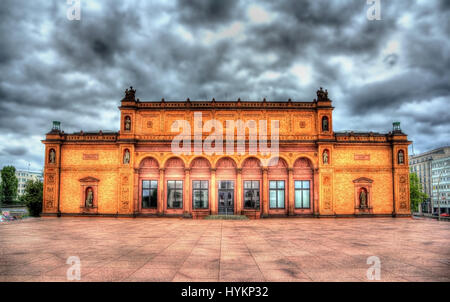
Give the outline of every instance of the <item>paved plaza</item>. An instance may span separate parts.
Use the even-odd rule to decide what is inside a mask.
[[[374,264],[367,264],[368,257],[375,256],[380,259],[381,281],[450,281],[450,222],[408,218],[313,219],[291,218],[235,221],[223,220],[197,220],[173,218],[128,219],[106,218],[30,218],[22,221],[0,224],[0,281],[67,281],[66,273],[70,265],[65,263],[69,256],[78,256],[81,262],[81,281],[368,281],[367,270]]]

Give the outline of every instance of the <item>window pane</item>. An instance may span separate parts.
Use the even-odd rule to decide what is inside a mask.
[[[181,181],[176,181],[176,188],[178,189],[182,189],[183,187],[183,182]]]
[[[229,183],[229,187],[227,188],[231,189],[234,189],[234,181],[230,181]]]
[[[150,199],[150,207],[155,208],[157,207],[157,189],[153,189],[151,190]]]
[[[278,190],[278,207],[280,208],[284,208],[284,190]]]
[[[208,194],[208,190],[202,190],[201,193],[202,194],[201,198],[202,204],[202,208],[208,208],[208,196],[209,198]]]
[[[301,208],[302,206],[301,197],[303,196],[301,195],[302,191],[300,190],[295,190],[295,208]]]
[[[252,182],[250,181],[244,181],[244,188],[248,189],[252,187],[251,186]]]
[[[309,189],[310,187],[310,181],[303,181],[303,188],[305,188]]]
[[[146,189],[150,188],[150,181],[144,180],[142,182],[142,187]]]
[[[150,200],[149,191],[145,189],[143,189],[142,192],[142,206],[143,208],[147,208],[150,207]]]
[[[295,189],[300,189],[302,186],[302,182],[300,181],[295,181]]]
[[[193,181],[193,188],[196,189],[200,188],[200,181]]]
[[[157,189],[157,181],[153,180],[152,182],[151,180],[151,188],[156,189]]]
[[[276,181],[270,181],[269,183],[269,187],[272,188],[276,188]]]
[[[284,181],[278,181],[278,188],[284,188]]]
[[[276,208],[277,206],[277,199],[276,201],[277,195],[277,191],[275,190],[270,190],[269,199],[270,197],[270,208]]]
[[[244,193],[244,206],[247,208],[253,208],[253,190],[245,190]]]
[[[225,181],[221,181],[220,184],[220,188],[222,189],[226,189],[226,182]]]
[[[168,183],[168,189],[171,189],[175,188],[175,181],[170,181],[166,182]]]
[[[201,184],[201,188],[206,189],[208,189],[208,181],[202,181]]]
[[[306,208],[310,208],[310,191],[308,190],[303,190],[303,207]]]
[[[253,181],[253,187],[254,189],[258,189],[259,187],[259,181]]]

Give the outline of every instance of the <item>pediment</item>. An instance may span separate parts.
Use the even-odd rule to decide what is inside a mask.
[[[99,182],[100,180],[90,176],[86,177],[85,177],[81,179],[78,180],[81,182]]]
[[[373,183],[373,180],[370,179],[365,177],[361,177],[352,181],[355,183]]]

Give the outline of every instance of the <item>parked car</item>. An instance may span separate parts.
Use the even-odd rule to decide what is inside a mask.
[[[441,213],[441,217],[450,217],[450,214],[448,213]]]

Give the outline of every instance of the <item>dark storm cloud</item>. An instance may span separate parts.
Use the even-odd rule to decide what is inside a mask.
[[[344,129],[389,132],[392,120],[401,120],[403,129],[415,143],[415,150],[425,151],[437,143],[448,144],[449,115],[441,109],[448,108],[450,87],[449,2],[444,0],[419,3],[404,0],[394,1],[381,1],[381,21],[368,21],[366,17],[367,5],[365,0],[357,1],[197,1],[82,1],[81,21],[67,21],[65,1],[29,1],[3,0],[0,5],[0,138],[0,144],[15,141],[8,149],[0,148],[0,164],[11,163],[12,158],[20,158],[19,166],[30,160],[36,168],[42,165],[43,151],[39,141],[50,128],[52,120],[60,120],[66,132],[83,130],[118,129],[118,106],[125,88],[132,85],[137,89],[137,96],[142,100],[183,99],[254,99],[312,101],[319,86],[327,87],[336,107],[334,125],[336,130]],[[266,11],[267,17],[251,15],[250,10],[254,6]],[[33,144],[25,154],[21,144]]]
[[[242,15],[238,8],[239,0],[214,1],[192,0],[178,0],[177,3],[176,10],[180,22],[189,26],[215,26],[226,23],[234,19],[240,18]]]
[[[3,149],[3,153],[6,153],[7,155],[18,156],[23,156],[27,154],[28,152],[28,150],[24,147],[6,147],[4,148]]]

